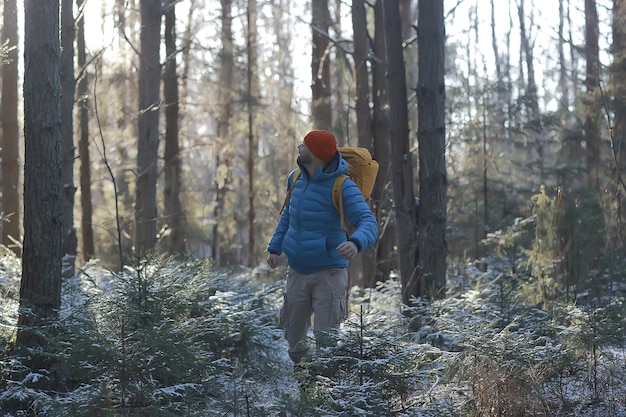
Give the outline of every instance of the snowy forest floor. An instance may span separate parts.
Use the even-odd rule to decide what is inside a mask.
[[[400,303],[400,288],[395,278],[372,289],[353,288],[350,297],[350,314],[331,347],[319,351],[304,365],[293,368],[278,322],[283,283],[281,271],[271,272],[262,266],[254,270],[218,270],[206,261],[184,262],[158,258],[113,273],[92,262],[64,283],[60,320],[47,332],[48,344],[29,353],[51,357],[52,369],[26,369],[28,357],[16,355],[11,349],[17,317],[20,263],[7,252],[1,260],[0,293],[4,297],[0,313],[0,340],[4,349],[0,361],[0,416],[387,416],[626,416],[624,306],[619,284],[613,282],[607,295],[587,294],[576,302],[528,303],[528,282],[495,257],[477,262],[461,262],[449,270],[447,298],[429,303],[418,300],[410,310]]]

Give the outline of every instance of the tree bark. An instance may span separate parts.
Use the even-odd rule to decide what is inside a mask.
[[[595,109],[595,93],[598,86],[599,74],[599,47],[598,42],[599,38],[598,17],[595,0],[585,0],[585,48],[586,72],[585,83],[588,107],[584,122],[584,134],[586,145],[585,151],[587,171],[587,187],[591,188],[595,188],[599,186],[600,175],[599,171],[600,165],[600,139],[598,117],[598,113]]]
[[[175,1],[170,1],[165,11],[165,36],[166,60],[163,81],[163,87],[165,107],[165,122],[166,126],[165,139],[164,162],[165,183],[164,192],[164,228],[166,229],[162,244],[166,251],[173,254],[185,255],[185,244],[184,215],[180,198],[181,186],[181,163],[178,133],[179,101],[177,66],[176,34],[175,21],[176,23]]]
[[[7,42],[12,49],[8,51],[5,61],[2,66],[2,157],[2,210],[6,219],[2,221],[2,244],[11,248],[17,256],[21,255],[20,211],[19,182],[20,176],[18,110],[18,61],[19,43],[17,21],[17,7],[16,0],[4,0],[4,6],[2,36],[2,43]]]
[[[419,208],[419,249],[422,268],[422,272],[419,295],[439,298],[444,296],[446,281],[446,259],[447,255],[446,228],[447,178],[445,160],[445,87],[444,82],[445,64],[445,32],[443,8],[443,0],[420,0],[418,4],[419,9],[418,36],[419,62],[419,82],[417,92],[419,120],[418,142],[419,148],[420,203]]]
[[[247,216],[248,242],[247,265],[252,266],[256,261],[255,205],[255,162],[258,156],[257,145],[256,125],[255,121],[256,117],[256,105],[258,100],[259,94],[257,39],[257,5],[256,0],[248,0],[247,15],[247,55],[248,59],[247,74],[247,81],[248,95],[247,99],[248,113],[248,145],[247,160],[248,184],[248,211]]]
[[[77,22],[78,27],[77,40],[77,45],[78,65],[81,70],[82,75],[78,81],[77,90],[78,101],[80,105],[79,112],[80,131],[79,146],[79,155],[80,163],[79,174],[81,209],[81,222],[82,254],[84,262],[91,260],[95,254],[93,229],[92,224],[92,216],[93,210],[91,192],[91,178],[89,144],[90,143],[89,128],[89,116],[90,108],[88,94],[88,84],[89,80],[86,65],[85,25],[84,18],[84,13],[79,13],[80,18]],[[77,7],[80,12],[86,0],[77,0]]]
[[[328,130],[332,130],[331,95],[330,72],[330,61],[328,32],[330,25],[330,17],[327,0],[312,0],[312,66],[312,121],[315,128]]]
[[[356,89],[355,110],[358,141],[358,145],[368,149],[374,155],[373,142],[372,119],[370,108],[370,79],[368,67],[368,58],[370,51],[365,4],[364,0],[352,0],[352,19],[354,43],[354,58]],[[350,270],[351,284],[362,287],[375,285],[376,279],[376,247],[367,249],[350,262]]]
[[[74,198],[76,190],[74,183],[74,165],[75,153],[73,123],[73,114],[75,90],[74,59],[74,48],[75,32],[73,10],[73,0],[62,0],[61,7],[61,42],[60,79],[62,92],[61,101],[61,133],[62,137],[61,150],[63,163],[62,174],[64,215],[63,220],[63,238],[62,253],[64,265],[64,276],[69,277],[74,276],[75,260],[77,253],[77,241],[76,230],[74,226]]]
[[[38,1],[25,0],[24,77],[25,162],[24,173],[24,240],[17,340],[18,348],[45,344],[45,339],[34,328],[39,327],[56,318],[60,305],[61,285],[61,256],[63,220],[61,138],[61,111],[60,107],[61,91],[59,75],[60,50],[59,35],[59,0]]]
[[[374,156],[379,164],[379,170],[372,196],[372,208],[380,222],[379,237],[377,248],[377,266],[375,275],[367,286],[373,287],[377,281],[386,281],[389,277],[392,270],[398,268],[398,259],[395,241],[395,224],[391,221],[393,210],[393,191],[390,186],[391,182],[391,143],[389,135],[389,121],[386,70],[386,47],[383,8],[383,0],[377,0],[374,6],[374,21],[375,32],[373,46],[372,72]]]
[[[611,73],[614,102],[614,111],[613,146],[613,156],[615,167],[615,175],[618,217],[617,229],[615,235],[621,247],[626,246],[626,0],[613,0],[613,19],[612,23],[613,33],[613,43],[612,47],[613,59]]]
[[[559,15],[558,38],[559,71],[559,83],[560,97],[559,101],[561,116],[564,121],[569,111],[569,84],[566,65],[565,54],[565,34],[564,30],[565,22],[565,17],[564,0],[559,0]]]
[[[218,101],[220,103],[217,124],[217,130],[218,138],[216,146],[220,147],[227,143],[229,139],[233,114],[234,90],[234,45],[232,29],[232,0],[221,0],[221,48],[220,71],[219,75],[220,81]],[[214,213],[213,211],[214,222],[212,234],[212,256],[217,264],[221,265],[221,220],[225,198],[232,180],[232,171],[229,167],[231,154],[218,151],[216,155],[215,196]]]
[[[409,139],[407,93],[400,14],[398,0],[383,0],[384,9],[387,63],[388,94],[389,100],[389,136],[391,140],[391,165],[394,196],[397,242],[398,246],[402,287],[402,302],[409,305],[413,296],[419,296],[419,275],[416,261],[417,253],[417,229],[415,212],[416,204],[413,183],[413,157],[410,150]]]
[[[161,2],[153,0],[140,0],[141,18],[139,81],[139,102],[138,125],[137,172],[135,203],[135,251],[138,256],[143,256],[149,251],[155,248],[157,237],[157,213],[156,186],[158,173],[157,164],[159,137],[159,113],[160,71],[159,54],[161,18]]]

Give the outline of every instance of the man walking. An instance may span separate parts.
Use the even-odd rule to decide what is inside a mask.
[[[338,150],[336,137],[330,132],[323,130],[312,130],[305,135],[303,143],[299,145],[297,163],[301,172],[293,185],[294,172],[289,175],[288,189],[292,189],[275,231],[267,247],[269,254],[267,262],[272,269],[278,266],[280,254],[285,252],[289,267],[287,273],[284,299],[280,314],[280,321],[285,331],[285,337],[289,345],[288,355],[296,364],[308,355],[307,333],[311,325],[311,315],[315,312],[314,333],[318,347],[324,344],[324,334],[338,327],[346,316],[347,267],[350,259],[376,242],[378,235],[377,221],[356,184],[350,179],[346,179],[342,187],[343,208],[346,220],[355,229],[349,238],[341,227],[340,215],[333,202],[333,188],[336,178],[348,173],[348,166]]]

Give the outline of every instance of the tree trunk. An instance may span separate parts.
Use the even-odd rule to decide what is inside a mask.
[[[537,88],[534,67],[534,44],[531,44],[531,29],[533,25],[532,18],[529,22],[530,27],[527,31],[526,24],[526,15],[524,5],[524,0],[520,0],[517,7],[520,26],[521,54],[524,58],[527,75],[527,82],[525,95],[523,100],[527,111],[527,119],[525,122],[531,126],[534,130],[535,136],[533,139],[532,146],[527,146],[527,160],[536,159],[539,171],[539,184],[543,184],[545,180],[545,151],[543,136],[540,131],[541,129]],[[536,156],[533,154],[536,150]]]
[[[372,71],[374,156],[379,164],[379,170],[372,196],[372,208],[381,226],[379,230],[379,240],[377,246],[377,268],[371,282],[365,284],[370,287],[374,287],[377,281],[383,282],[388,279],[392,270],[398,268],[398,258],[395,243],[395,224],[391,221],[393,209],[393,192],[390,188],[391,180],[391,143],[389,135],[389,123],[386,69],[386,47],[383,10],[383,0],[377,0],[374,6],[375,32],[373,47]]]
[[[417,229],[415,212],[416,208],[413,184],[413,159],[409,143],[408,113],[405,71],[402,43],[401,24],[398,0],[386,0],[383,2],[385,23],[389,104],[389,136],[391,140],[392,177],[394,192],[396,227],[402,285],[402,302],[409,305],[413,296],[419,296],[419,277],[416,259],[417,255]]]
[[[16,0],[4,0],[4,6],[2,36],[2,43],[7,42],[12,49],[7,52],[6,60],[2,66],[2,140],[1,144],[2,154],[2,211],[7,219],[2,221],[2,244],[12,249],[17,256],[21,255],[20,211],[19,186],[20,173],[19,150],[18,105],[18,59],[19,45],[17,21],[17,9]]]
[[[312,118],[313,124],[316,129],[321,129],[332,130],[332,125],[330,72],[330,61],[328,32],[330,25],[330,18],[327,0],[312,0],[312,66]]]
[[[35,329],[56,318],[57,310],[60,306],[62,229],[63,223],[61,139],[61,111],[60,107],[61,91],[59,76],[60,46],[59,39],[59,0],[38,1],[27,0],[25,4],[24,73],[24,129],[25,137],[24,198],[24,240],[17,340],[18,347],[27,347],[46,343],[43,336]]]
[[[618,244],[623,248],[626,244],[626,126],[626,8],[626,2],[622,0],[613,0],[613,43],[612,47],[613,61],[611,72],[614,103],[614,117],[613,142],[615,170],[615,175],[618,217],[617,228],[615,235],[618,240]]]
[[[566,65],[565,54],[565,34],[564,30],[565,22],[564,0],[559,0],[559,15],[558,38],[559,71],[559,82],[560,98],[559,100],[561,117],[564,121],[569,112],[569,84]]]
[[[354,35],[354,59],[356,87],[356,100],[355,107],[358,141],[358,145],[368,149],[374,155],[373,144],[372,117],[370,109],[370,87],[368,65],[368,57],[370,52],[369,43],[369,37],[367,31],[367,20],[364,0],[352,0],[352,20]],[[376,279],[376,248],[372,247],[367,249],[350,262],[350,270],[351,284],[362,287],[375,285]]]
[[[439,298],[444,296],[446,281],[446,259],[447,255],[446,226],[447,178],[445,160],[445,87],[444,82],[445,64],[445,33],[443,7],[443,0],[420,0],[418,4],[419,9],[418,36],[419,62],[419,84],[417,92],[419,115],[418,124],[420,196],[419,217],[419,249],[422,268],[420,295]]]
[[[350,128],[346,121],[346,117],[351,111],[345,97],[352,98],[350,90],[343,88],[346,84],[345,82],[346,72],[352,65],[345,48],[334,48],[332,64],[330,68],[330,81],[332,97],[330,99],[331,107],[332,127],[331,131],[334,133],[340,144],[344,144],[349,143]],[[335,39],[342,39],[346,38],[342,34],[342,20],[343,8],[341,7],[344,2],[343,0],[334,0],[333,5],[328,9],[334,12],[329,21],[329,26],[332,30],[328,35]],[[329,57],[332,46],[326,52]]]
[[[221,0],[221,45],[220,80],[218,101],[220,111],[217,122],[217,147],[221,147],[229,142],[230,133],[233,114],[234,88],[233,82],[234,70],[234,46],[232,28],[232,0]],[[216,155],[215,196],[214,213],[213,211],[214,223],[212,234],[212,256],[217,264],[221,265],[221,231],[220,226],[225,196],[232,181],[232,172],[230,168],[230,154],[218,151]]]
[[[500,59],[500,55],[498,45],[498,37],[496,34],[496,24],[495,3],[494,5],[495,0],[491,0],[490,3],[491,30],[491,37],[492,49],[494,56],[494,60],[498,90],[498,92],[503,85],[503,78]]]
[[[138,143],[137,158],[137,172],[135,206],[135,249],[138,256],[144,256],[146,252],[155,248],[157,236],[157,212],[156,187],[158,172],[157,162],[159,139],[159,113],[160,71],[159,55],[161,18],[161,2],[153,0],[140,0],[141,18],[139,84]]]
[[[81,69],[82,75],[78,81],[77,92],[80,108],[79,113],[80,129],[79,150],[80,166],[79,170],[80,182],[82,246],[82,251],[83,261],[87,262],[92,259],[95,254],[94,243],[94,237],[92,223],[92,216],[93,210],[91,192],[91,179],[89,145],[90,141],[89,130],[89,120],[88,77],[86,65],[85,27],[84,17],[84,13],[79,13],[80,18],[77,22],[78,28],[77,45],[78,65]],[[77,0],[77,7],[80,12],[84,6],[85,0]]]
[[[248,241],[247,266],[255,265],[256,259],[255,208],[255,162],[258,156],[257,145],[257,139],[255,122],[256,116],[256,104],[258,100],[259,94],[257,39],[257,5],[256,0],[248,0],[247,15],[247,55],[248,59],[247,74],[247,79],[248,95],[247,99],[248,113],[248,144],[247,161],[248,183],[248,211],[247,215]]]
[[[598,85],[599,75],[599,50],[598,41],[599,37],[598,16],[595,0],[585,0],[585,47],[586,73],[585,82],[588,110],[587,108],[584,124],[584,136],[586,144],[585,152],[587,171],[587,185],[590,189],[599,187],[600,173],[599,174],[600,162],[600,138],[597,111],[595,111],[595,93]]]
[[[73,132],[73,115],[75,88],[74,61],[74,44],[75,34],[73,10],[73,0],[62,0],[61,9],[61,43],[60,78],[62,92],[61,101],[61,132],[62,136],[61,151],[63,163],[62,171],[63,199],[64,212],[63,219],[63,239],[62,252],[64,267],[64,276],[69,277],[74,276],[75,260],[77,253],[77,241],[76,230],[74,226],[74,198],[76,190],[74,183],[74,168],[75,150]]]
[[[163,87],[165,107],[165,121],[166,125],[164,159],[165,186],[164,191],[164,228],[166,228],[162,243],[165,250],[170,253],[181,255],[185,254],[185,242],[184,215],[180,199],[181,185],[181,163],[178,134],[179,102],[177,67],[176,33],[175,29],[176,15],[175,11],[176,1],[170,1],[165,13],[165,33],[166,61],[163,79]]]

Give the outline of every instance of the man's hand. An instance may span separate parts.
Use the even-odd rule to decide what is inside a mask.
[[[358,251],[356,244],[350,241],[347,241],[342,243],[336,248],[341,256],[346,259],[350,259],[355,256],[357,255]]]
[[[270,253],[267,258],[267,263],[272,269],[276,268],[279,264],[280,263],[280,259],[279,255],[272,253]]]

